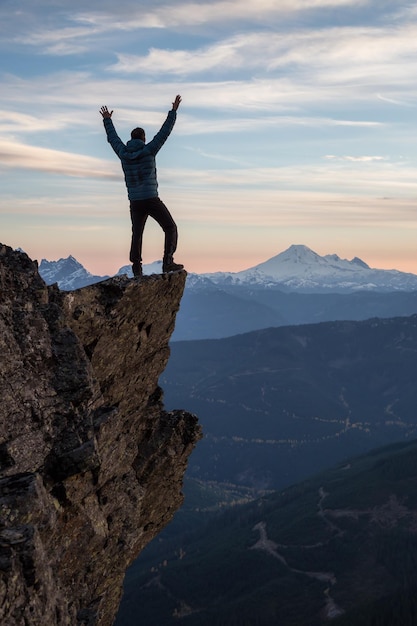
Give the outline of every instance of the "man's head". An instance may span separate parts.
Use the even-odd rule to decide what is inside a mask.
[[[131,131],[131,138],[134,139],[139,139],[143,141],[145,141],[145,132],[143,128],[137,127]]]

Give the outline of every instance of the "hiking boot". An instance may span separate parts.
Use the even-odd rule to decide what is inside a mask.
[[[143,275],[142,268],[142,264],[140,263],[133,263],[132,268],[133,276],[136,277],[140,277]]]
[[[166,261],[168,262],[163,262],[163,267],[162,269],[163,273],[173,272],[178,271],[184,269],[184,267],[182,264],[178,264],[173,261]]]

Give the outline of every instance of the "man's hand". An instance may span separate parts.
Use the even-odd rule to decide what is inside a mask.
[[[113,113],[113,109],[110,113],[108,110],[107,106],[102,106],[100,110],[100,112],[103,118],[111,118],[111,117]]]
[[[172,104],[172,109],[176,111],[177,111],[178,108],[181,102],[181,96],[179,95],[177,95],[174,102]]]

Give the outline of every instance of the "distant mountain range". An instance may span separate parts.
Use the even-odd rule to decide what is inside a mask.
[[[399,271],[372,269],[358,258],[346,262],[335,255],[321,257],[305,246],[293,245],[285,251],[262,264],[247,270],[235,273],[189,274],[177,319],[172,341],[206,338],[221,338],[262,328],[348,319],[361,320],[377,317],[407,316],[417,312],[417,276]],[[73,290],[109,277],[91,275],[75,258],[71,257],[50,262],[43,259],[38,268],[47,285],[56,282],[62,290]],[[143,266],[145,274],[162,273],[162,261]],[[132,276],[131,265],[121,267],[118,273]]]
[[[372,269],[363,261],[356,257],[350,261],[340,258],[336,254],[321,256],[304,245],[292,245],[285,251],[257,266],[238,272],[223,272],[196,274],[188,274],[188,289],[206,288],[211,285],[222,286],[249,286],[278,287],[285,291],[295,291],[299,293],[335,292],[342,293],[357,291],[411,291],[417,289],[417,275],[396,270],[386,270]],[[73,256],[55,261],[42,260],[39,267],[40,274],[48,284],[56,281],[62,290],[71,290],[108,278],[108,276],[97,276],[90,274]],[[162,273],[162,261],[158,261],[144,266],[144,274]],[[131,265],[125,265],[117,273],[132,276]]]

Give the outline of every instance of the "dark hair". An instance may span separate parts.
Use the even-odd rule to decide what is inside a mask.
[[[134,139],[141,139],[143,142],[145,139],[145,132],[143,128],[137,127],[131,131],[131,138]]]

